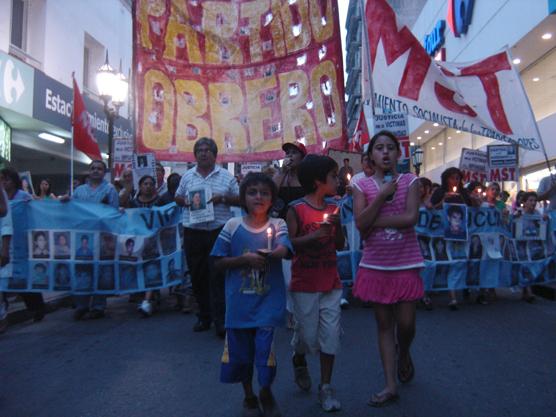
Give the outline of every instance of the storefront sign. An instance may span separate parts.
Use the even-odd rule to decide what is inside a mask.
[[[448,6],[447,21],[455,37],[460,37],[461,34],[466,34],[472,19],[474,4],[474,0],[448,0]]]
[[[34,88],[35,92],[33,104],[33,117],[37,119],[61,128],[67,131],[71,131],[71,119],[73,99],[73,93],[72,89],[39,71],[35,71],[35,77]],[[85,105],[89,114],[89,118],[93,134],[99,143],[107,144],[108,140],[108,122],[102,105],[86,96],[84,96]],[[114,125],[114,136],[128,138],[132,137],[130,121],[120,117],[115,120]]]
[[[0,118],[0,160],[4,160],[9,161],[11,160],[11,127]]]
[[[32,116],[33,98],[33,83],[34,69],[18,60],[0,51],[0,107],[4,107],[16,112],[29,116]]]
[[[444,45],[445,41],[445,37],[444,35],[446,24],[445,20],[439,20],[431,33],[425,36],[424,43],[424,47],[427,52],[430,56],[434,56],[440,48]]]

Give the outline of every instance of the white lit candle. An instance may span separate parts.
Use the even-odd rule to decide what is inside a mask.
[[[453,188],[453,193],[456,193],[457,192],[457,188],[455,185]]]
[[[347,174],[347,178],[348,184],[350,182],[351,178],[351,177],[350,173]]]
[[[328,220],[328,215],[326,212],[323,217],[323,222],[325,222],[325,224]]]
[[[479,195],[481,193],[482,191],[482,190],[480,187],[478,190]]]
[[[483,197],[486,197],[486,192],[484,192],[482,193]]]
[[[270,227],[268,227],[266,231],[267,235],[267,248],[270,252],[272,249],[272,228]]]

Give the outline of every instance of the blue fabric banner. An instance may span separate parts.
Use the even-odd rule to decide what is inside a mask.
[[[48,201],[11,202],[13,224],[11,273],[0,279],[0,290],[23,292],[54,291],[67,291],[79,294],[115,294],[136,292],[161,288],[181,283],[186,269],[181,241],[183,234],[181,228],[182,211],[175,204],[149,209],[129,209],[122,212],[109,206],[73,200],[66,203]]]
[[[546,220],[539,214],[515,217],[506,217],[499,211],[493,208],[472,208],[455,204],[447,204],[440,210],[420,209],[416,230],[422,254],[425,259],[425,267],[421,273],[426,290],[442,290],[472,288],[490,288],[516,286],[526,286],[556,280],[556,258],[554,241],[556,241],[556,213],[552,211]],[[343,281],[354,279],[357,270],[362,248],[359,234],[354,223],[351,198],[343,198],[341,202],[342,225],[346,236],[346,250],[338,252],[338,270]]]

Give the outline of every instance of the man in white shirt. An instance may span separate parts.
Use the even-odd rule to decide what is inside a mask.
[[[218,149],[216,143],[211,138],[201,138],[194,144],[194,154],[198,164],[183,175],[175,195],[175,200],[178,205],[185,207],[183,223],[184,227],[184,249],[192,279],[193,289],[199,308],[198,321],[192,329],[196,332],[209,330],[213,321],[218,337],[225,337],[224,318],[225,311],[224,284],[224,273],[214,271],[209,255],[216,240],[223,226],[232,216],[230,209],[230,205],[239,205],[239,187],[235,178],[230,172],[216,165],[216,160]],[[214,208],[214,220],[195,223],[190,217],[190,193],[198,190],[203,190],[211,193],[212,197],[206,204],[212,203]]]

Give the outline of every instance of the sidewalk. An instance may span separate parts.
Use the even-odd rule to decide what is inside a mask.
[[[68,292],[49,292],[47,291],[42,293],[45,305],[46,305],[46,315],[56,310],[61,307],[70,306],[71,304],[71,294]],[[8,320],[10,325],[20,323],[32,319],[32,314],[28,312],[23,301],[19,300],[15,301],[15,298],[10,297],[8,312]]]

